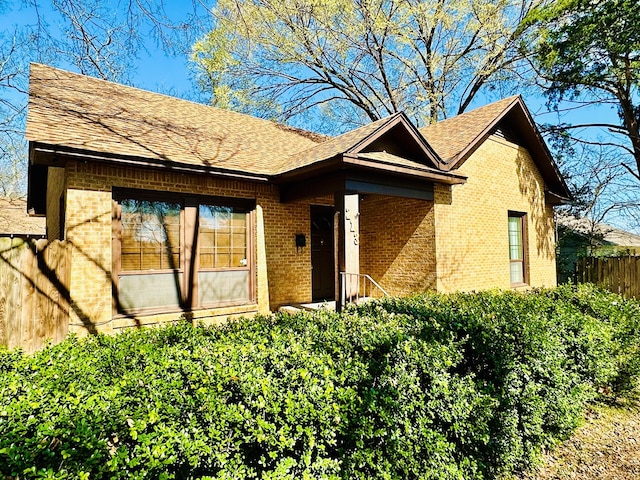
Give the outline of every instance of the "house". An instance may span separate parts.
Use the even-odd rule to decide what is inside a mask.
[[[576,282],[576,268],[579,257],[604,257],[640,255],[640,236],[608,225],[585,218],[581,218],[562,212],[556,212],[557,234],[557,260],[558,282],[565,283],[570,280]]]
[[[0,197],[0,237],[19,238],[27,238],[38,239],[46,237],[45,228],[45,223],[43,218],[28,215],[26,200],[16,197]]]
[[[357,280],[371,279],[392,296],[432,289],[442,291],[555,286],[554,207],[570,195],[520,96],[515,96],[420,130],[401,112],[335,137],[326,137],[264,120],[92,78],[38,64],[32,64],[26,136],[29,141],[29,208],[46,217],[49,239],[63,239],[72,246],[70,289],[72,332],[105,331],[172,320],[184,314],[195,321],[213,323],[237,316],[271,312],[285,305],[338,299],[338,305],[358,293]]]

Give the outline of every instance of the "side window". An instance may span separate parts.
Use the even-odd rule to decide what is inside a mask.
[[[526,214],[521,212],[515,212],[509,211],[508,216],[509,255],[510,263],[510,278],[512,286],[524,285],[528,283],[527,259],[526,230]]]

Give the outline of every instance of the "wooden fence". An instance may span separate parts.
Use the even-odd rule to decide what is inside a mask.
[[[69,313],[69,285],[71,252],[68,244],[58,241],[0,238],[0,344],[11,349],[20,347],[26,352],[30,353],[42,348],[48,340],[57,343],[63,340],[68,333]]]
[[[634,297],[640,299],[640,256],[626,256],[622,257],[586,257],[578,259],[576,277],[578,283],[593,283],[615,293],[618,293],[628,298]]]

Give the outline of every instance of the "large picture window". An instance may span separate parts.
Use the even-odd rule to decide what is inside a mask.
[[[509,252],[510,264],[510,278],[512,286],[522,285],[528,282],[527,276],[526,257],[526,214],[518,212],[509,212],[508,219]]]
[[[213,306],[244,304],[254,301],[252,248],[251,243],[253,201],[201,196],[184,196],[126,190],[114,192],[113,241],[113,265],[117,313],[129,313],[141,311],[176,309],[188,310]]]

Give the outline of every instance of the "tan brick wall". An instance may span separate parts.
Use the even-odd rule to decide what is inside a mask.
[[[501,139],[492,137],[482,145],[459,170],[470,178],[465,185],[451,187],[435,186],[435,202],[371,195],[366,195],[360,205],[360,271],[369,274],[392,294],[404,294],[434,288],[444,291],[510,287],[507,224],[507,211],[512,210],[526,212],[528,221],[528,264],[531,286],[555,285],[554,231],[552,209],[544,204],[544,183],[526,151]],[[257,304],[241,308],[200,311],[197,316],[215,323],[219,318],[275,309],[281,305],[311,301],[311,264],[310,247],[295,248],[295,234],[302,233],[310,239],[310,204],[332,205],[331,197],[281,204],[277,187],[245,181],[216,179],[210,176],[163,172],[157,170],[131,169],[69,161],[66,172],[66,236],[74,248],[71,279],[72,315],[70,330],[81,333],[92,331],[109,331],[129,325],[123,319],[113,322],[111,292],[112,250],[111,246],[112,188],[119,187],[255,199],[258,206],[256,218],[264,222],[254,230],[264,229],[264,243],[255,242],[257,252],[265,258],[258,258],[257,279],[261,279],[257,289]],[[135,323],[152,323],[174,319],[180,314],[149,316]],[[264,284],[268,278],[268,291]]]
[[[268,292],[261,283],[257,288],[257,305],[246,306],[246,313],[264,312],[284,304],[311,301],[311,267],[310,248],[295,249],[295,233],[304,233],[309,238],[309,215],[311,203],[328,204],[328,199],[281,204],[277,187],[239,180],[225,180],[203,175],[192,175],[140,169],[120,169],[109,166],[75,162],[69,162],[67,168],[66,222],[67,236],[74,248],[70,289],[73,302],[70,330],[79,333],[95,331],[109,331],[129,324],[119,319],[114,323],[112,316],[111,281],[112,259],[111,235],[112,223],[112,188],[117,187],[242,198],[254,198],[260,209],[265,234],[262,249],[256,238],[257,252],[267,256],[264,260],[257,259],[260,270],[256,272],[256,279],[269,279]],[[177,319],[180,313],[136,320],[133,324],[153,323]],[[203,318],[216,318],[219,313],[227,316],[225,308],[198,314]],[[234,307],[232,316],[242,314]]]
[[[510,288],[509,261],[509,248],[507,224],[508,211],[527,212],[529,285],[534,286],[552,286],[556,285],[555,260],[555,239],[552,207],[545,205],[544,182],[527,151],[503,139],[491,136],[458,170],[469,178],[467,184],[450,187],[436,186],[435,197],[435,215],[437,267],[437,287],[439,291],[476,290],[494,288]]]
[[[366,195],[360,203],[360,265],[361,273],[368,274],[391,295],[402,295],[436,288],[434,204],[430,201],[375,195]]]

